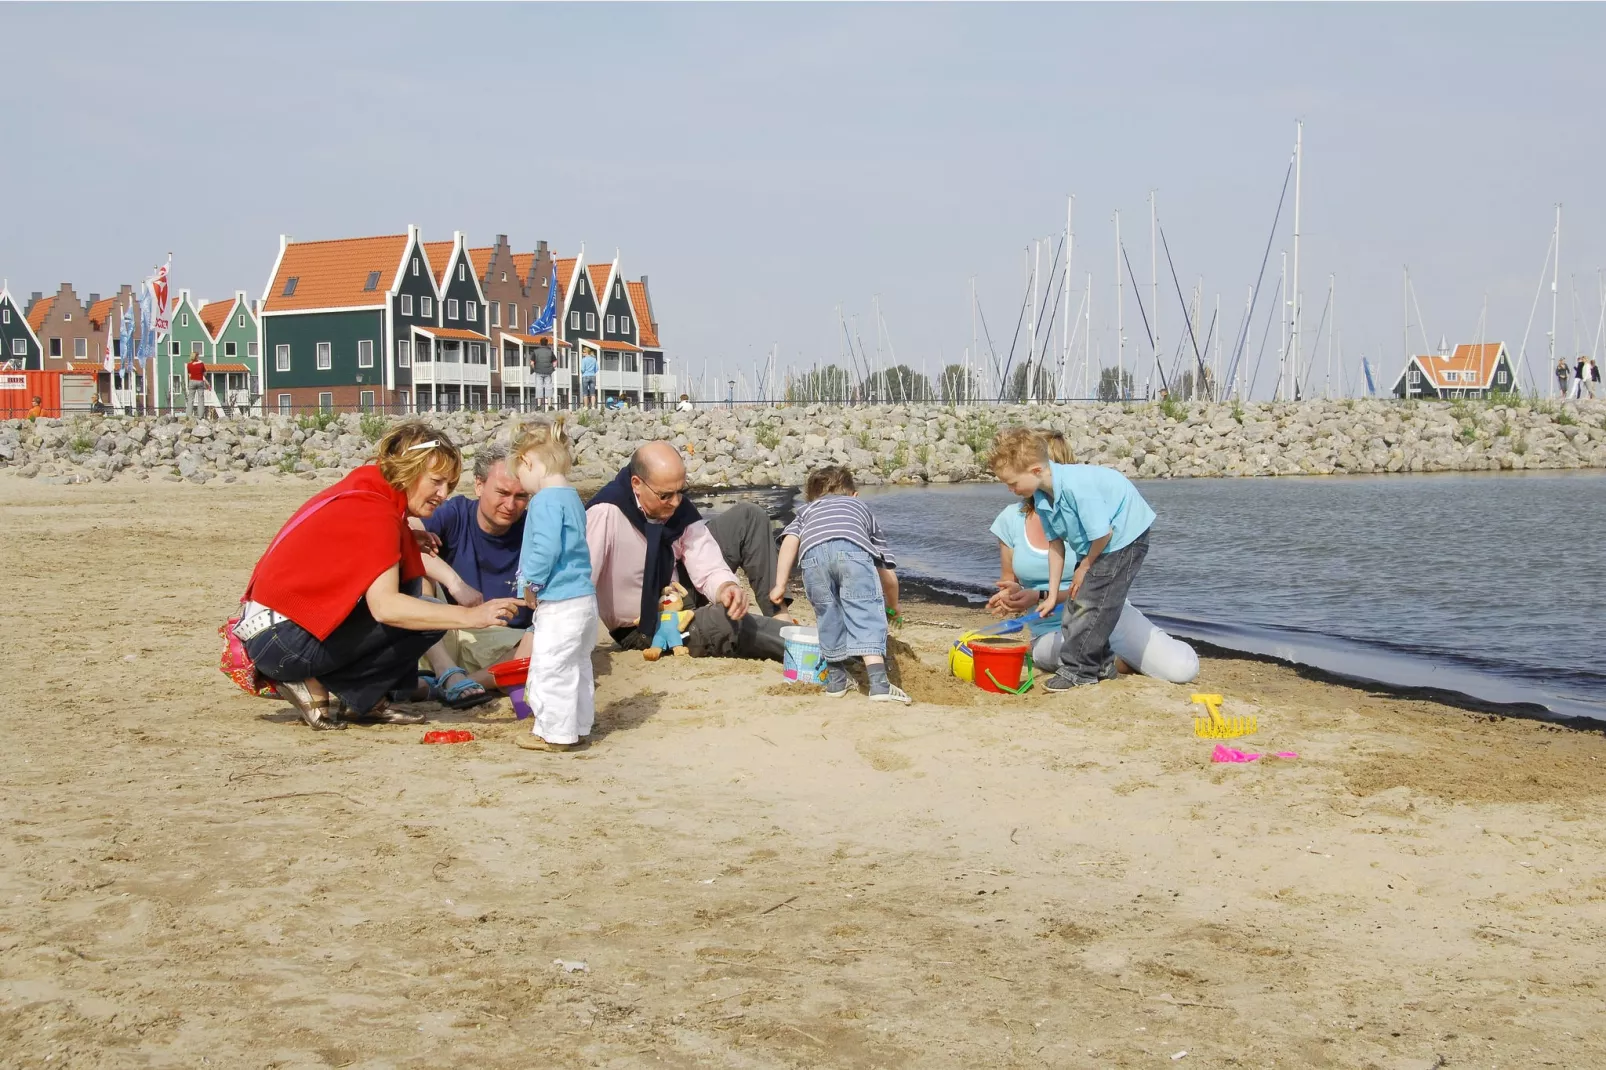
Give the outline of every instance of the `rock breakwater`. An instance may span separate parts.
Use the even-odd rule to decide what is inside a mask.
[[[997,429],[1020,424],[1058,428],[1066,434],[1079,461],[1106,464],[1138,478],[1309,475],[1606,467],[1606,402],[1408,402],[1365,400],[1266,404],[1088,404],[951,407],[909,405],[873,407],[805,406],[568,414],[576,440],[577,480],[591,482],[611,476],[640,441],[668,438],[686,454],[692,484],[710,487],[798,485],[810,468],[827,463],[847,464],[863,484],[949,482],[986,478],[985,455]],[[306,478],[333,477],[364,461],[392,418],[354,414],[195,420],[182,417],[88,416],[0,423],[0,471],[66,484],[119,478],[233,482],[246,473],[262,471]],[[471,456],[489,442],[508,439],[533,413],[432,413],[430,417]]]

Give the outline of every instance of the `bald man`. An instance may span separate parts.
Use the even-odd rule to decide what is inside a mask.
[[[683,569],[705,604],[696,609],[685,638],[692,656],[740,657],[781,660],[785,646],[778,632],[791,619],[763,599],[758,599],[763,615],[751,613],[749,600],[734,572],[740,567],[754,590],[767,592],[775,581],[777,552],[769,515],[755,505],[740,503],[706,522],[686,497],[687,475],[683,459],[670,442],[654,441],[637,448],[629,464],[587,504],[587,534],[600,618],[622,650],[647,649],[656,630],[656,597]]]

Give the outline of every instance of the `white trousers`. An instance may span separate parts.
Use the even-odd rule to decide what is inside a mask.
[[[598,639],[598,613],[595,595],[537,604],[532,624],[532,648],[524,700],[534,712],[533,733],[552,743],[574,743],[591,732],[594,724],[594,687],[591,655]]]
[[[1165,633],[1128,602],[1124,604],[1119,618],[1109,640],[1114,654],[1141,674],[1173,683],[1188,683],[1198,675],[1199,663],[1197,653],[1188,644]],[[1038,667],[1057,666],[1062,633],[1059,628],[1040,637],[1033,647],[1033,661]]]

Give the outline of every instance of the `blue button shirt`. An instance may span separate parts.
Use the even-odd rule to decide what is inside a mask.
[[[1129,479],[1114,469],[1097,465],[1053,463],[1050,469],[1054,492],[1052,500],[1044,491],[1037,491],[1034,503],[1049,538],[1063,540],[1076,559],[1087,556],[1092,542],[1108,534],[1112,537],[1104,552],[1113,552],[1128,546],[1150,528],[1157,516]]]

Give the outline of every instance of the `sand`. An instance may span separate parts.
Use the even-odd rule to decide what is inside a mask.
[[[127,483],[62,487],[0,477],[0,548],[9,590],[0,607],[5,769],[0,788],[0,1064],[36,1067],[789,1067],[1510,1067],[1606,1065],[1600,1027],[1606,953],[1606,741],[1597,736],[1329,684],[1263,662],[1209,657],[1194,688],[1129,678],[1072,696],[985,697],[943,678],[940,655],[965,611],[909,605],[903,677],[920,702],[905,710],[783,686],[776,665],[601,655],[597,740],[583,753],[520,752],[508,703],[437,720],[471,726],[477,743],[421,747],[418,727],[306,731],[282,704],[242,696],[217,671],[217,632],[262,545],[313,484],[300,480],[205,486]],[[1244,749],[1298,751],[1299,759],[1216,766],[1192,731],[1192,690],[1220,692],[1263,727]]]

